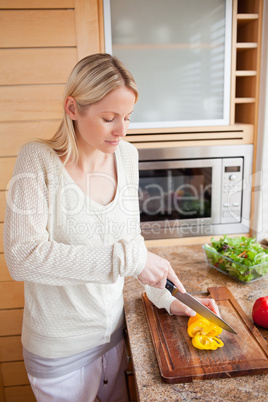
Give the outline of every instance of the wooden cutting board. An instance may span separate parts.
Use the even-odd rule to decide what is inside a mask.
[[[227,287],[212,287],[208,288],[209,296],[215,299],[219,307],[222,318],[231,325],[237,333],[237,335],[228,332],[224,330],[220,336],[225,346],[214,351],[209,351],[199,350],[193,347],[191,340],[187,332],[188,317],[171,316],[163,309],[156,308],[149,300],[145,294],[142,295],[143,302],[161,375],[164,382],[171,383],[181,383],[207,379],[232,377],[268,373],[268,344],[254,325],[244,312]]]

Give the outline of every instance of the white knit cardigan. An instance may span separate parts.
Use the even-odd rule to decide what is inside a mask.
[[[41,143],[33,142],[24,146],[19,153],[10,186],[4,226],[4,248],[7,265],[13,278],[25,283],[25,303],[22,334],[22,345],[30,352],[42,357],[53,358],[69,356],[109,342],[111,334],[123,324],[123,288],[125,276],[139,275],[145,265],[147,252],[139,225],[138,186],[138,159],[136,149],[129,143],[122,141],[115,152],[118,181],[117,191],[113,201],[105,206],[96,203],[76,185],[53,150]],[[146,287],[148,297],[159,307],[169,309],[173,299],[168,291]]]

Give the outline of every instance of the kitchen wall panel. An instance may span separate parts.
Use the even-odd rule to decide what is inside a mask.
[[[13,156],[17,154],[22,145],[31,140],[38,138],[50,138],[56,130],[60,123],[60,120],[37,120],[35,121],[19,121],[0,122],[0,133],[1,140],[0,157],[3,157],[7,155]]]
[[[0,191],[0,222],[3,222],[4,220],[5,211],[6,201],[6,191]]]
[[[24,287],[24,283],[20,281],[11,281],[9,282],[1,282],[0,285],[0,304],[3,309],[13,308],[23,308],[24,304],[24,292],[23,294]]]
[[[62,101],[64,89],[64,84],[60,85],[38,85],[26,86],[22,85],[18,86],[3,86],[0,95],[0,121],[22,121],[51,119],[60,119],[62,116]]]
[[[25,372],[23,360],[19,362],[10,362],[2,363],[2,365],[3,385],[7,387],[18,385],[22,385],[27,384],[29,383],[26,371]]]
[[[32,48],[0,49],[0,57],[1,61],[0,68],[0,85],[14,85],[49,84],[65,84],[67,78],[72,68],[77,60],[77,51],[76,47],[69,47],[65,48]]]
[[[19,309],[1,309],[0,312],[0,320],[1,324],[0,329],[0,335],[1,337],[12,336],[20,336],[22,323],[23,313],[23,309],[21,308],[17,308]]]
[[[0,48],[51,47],[72,46],[76,46],[75,11],[70,9],[68,10],[8,10],[0,11]]]
[[[15,164],[16,160],[16,157],[2,157],[4,158],[0,158],[0,190],[4,191],[8,189],[10,179],[11,179]]]
[[[0,223],[0,253],[3,253],[4,252],[3,245],[3,223]]]
[[[74,8],[74,0],[45,0],[47,1],[41,0],[0,0],[0,9],[41,9],[62,8]]]
[[[3,397],[5,402],[35,402],[36,400],[32,392],[30,385],[22,385],[24,386],[5,387],[4,390],[4,395]]]
[[[10,275],[9,271],[6,264],[5,258],[3,253],[0,253],[0,282],[7,281],[12,281],[12,279]],[[0,360],[1,362],[1,358]]]
[[[0,357],[1,361],[6,361],[4,362],[13,361],[19,361],[23,360],[23,354],[21,341],[20,336],[9,336],[5,337],[0,337]]]
[[[22,357],[20,338],[22,322],[24,296],[23,291],[23,282],[17,282],[12,279],[7,268],[3,251],[3,228],[8,184],[13,171],[17,153],[24,143],[37,138],[49,138],[55,133],[62,116],[62,103],[64,86],[71,70],[78,60],[92,53],[100,51],[103,36],[100,18],[102,14],[102,0],[0,0],[0,82],[1,88],[0,99],[0,259],[0,400],[7,402],[30,402],[35,400],[28,381]]]

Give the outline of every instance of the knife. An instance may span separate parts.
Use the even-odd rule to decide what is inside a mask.
[[[192,309],[203,317],[207,319],[214,324],[215,324],[231,333],[237,334],[233,328],[229,325],[221,318],[214,313],[200,302],[188,293],[181,293],[171,281],[168,278],[166,284],[166,289],[176,298],[183,303]]]

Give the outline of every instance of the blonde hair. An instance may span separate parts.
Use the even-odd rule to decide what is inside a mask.
[[[78,112],[82,113],[85,108],[101,100],[106,95],[119,87],[125,86],[134,92],[137,102],[138,96],[138,92],[135,81],[132,75],[122,63],[117,58],[105,53],[98,53],[86,57],[79,61],[73,69],[66,83],[64,98],[64,103],[68,96],[72,96],[76,101]],[[63,117],[59,127],[53,137],[48,140],[42,140],[42,142],[49,146],[60,156],[64,156],[64,163],[71,162],[77,163],[79,154],[76,142],[76,136],[73,121],[64,111]]]

